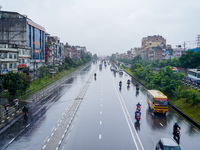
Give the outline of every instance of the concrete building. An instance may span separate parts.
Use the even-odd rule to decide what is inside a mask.
[[[140,54],[142,57],[144,59],[148,61],[157,60],[162,61],[160,60],[164,59],[165,53],[164,55],[164,51],[166,48],[166,41],[162,36],[158,35],[156,35],[152,36],[144,37],[142,40],[142,44]]]
[[[30,70],[34,71],[45,63],[45,28],[37,24],[27,17],[16,12],[0,11],[0,20],[1,18],[0,25],[0,44],[11,44],[20,46],[29,47],[31,56],[30,61]]]
[[[1,64],[1,75],[3,75],[9,71],[13,71],[15,72],[20,71],[27,67],[29,68],[30,66],[31,51],[30,47],[25,46],[21,46],[13,44],[0,44],[0,53],[3,58],[0,62]]]
[[[46,38],[46,52],[45,52],[48,56],[46,58],[46,64],[55,64],[53,65],[58,66],[60,64],[62,64],[62,62],[64,59],[64,47],[63,43],[60,42],[60,38],[57,36],[53,36],[47,35]]]
[[[72,47],[72,46],[67,43],[64,45],[64,56],[67,57],[68,57],[72,58],[72,52],[71,54],[72,49],[71,51]]]
[[[177,58],[179,58],[182,54],[185,50],[186,51],[185,49],[180,46],[182,45],[177,45],[176,48],[173,49],[173,56]]]

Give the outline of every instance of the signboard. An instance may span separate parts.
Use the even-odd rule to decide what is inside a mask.
[[[7,72],[8,74],[8,69],[2,71],[3,73],[4,76]]]
[[[56,69],[50,69],[50,73],[56,73]]]
[[[19,63],[18,68],[22,68],[26,67],[26,64],[20,64]]]

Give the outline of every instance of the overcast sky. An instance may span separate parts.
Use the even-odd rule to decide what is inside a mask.
[[[159,35],[163,36],[166,40],[167,44],[171,44],[173,48],[177,45],[182,45],[186,41],[186,47],[196,47],[195,43],[198,35],[200,35],[200,0],[0,0],[0,4],[3,11],[12,11],[27,15],[31,20],[45,28],[46,32],[54,36],[60,37],[61,42],[65,43],[67,42],[72,45],[86,46],[87,50],[91,51],[94,55],[96,53],[99,55],[109,55],[116,52],[123,53],[132,48],[141,46],[141,39],[146,36]]]

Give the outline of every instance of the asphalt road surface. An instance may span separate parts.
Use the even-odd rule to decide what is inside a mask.
[[[75,75],[66,82],[61,90],[57,91],[58,98],[41,106],[43,108],[36,118],[32,120],[32,121],[28,127],[20,120],[8,130],[0,136],[0,149],[5,148],[11,150],[17,149],[26,150],[44,149],[44,145],[51,139],[55,130],[59,130],[59,126],[62,122],[63,114],[67,113],[74,100],[79,92],[83,87],[94,72],[97,72],[97,79],[93,78],[89,80],[89,87],[72,122],[68,128],[67,132],[63,134],[62,140],[58,144],[57,149],[68,150],[109,150],[113,149],[118,150],[148,150],[155,149],[157,143],[160,138],[165,137],[172,138],[172,133],[173,125],[176,121],[181,127],[181,132],[180,147],[184,150],[199,150],[200,144],[200,131],[177,113],[170,109],[166,116],[162,115],[155,115],[149,111],[147,102],[146,101],[146,89],[140,85],[139,95],[136,95],[136,83],[125,71],[123,75],[115,74],[110,71],[110,65],[99,70],[98,64],[92,64],[91,66]],[[134,117],[134,113],[138,102],[142,103],[141,111],[142,115],[139,123],[137,123]],[[128,79],[131,79],[131,84],[128,89],[126,83]],[[119,81],[122,81],[122,88],[119,90]]]

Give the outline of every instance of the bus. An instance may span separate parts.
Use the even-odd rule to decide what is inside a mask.
[[[188,69],[188,74],[187,79],[191,82],[192,81],[198,84],[200,84],[200,69]]]
[[[166,114],[168,111],[168,101],[167,96],[166,96],[161,92],[158,90],[148,90],[147,95],[147,102],[148,104],[150,109],[154,111],[154,113],[161,113]]]

